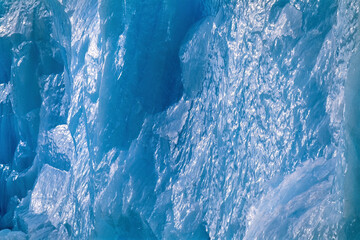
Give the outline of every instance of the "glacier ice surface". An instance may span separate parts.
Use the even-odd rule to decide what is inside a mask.
[[[359,101],[360,84],[359,16],[360,4],[357,0],[273,0],[267,1],[225,0],[2,0],[0,4],[0,239],[360,239],[360,154]]]

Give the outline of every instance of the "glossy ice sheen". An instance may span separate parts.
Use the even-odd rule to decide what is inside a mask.
[[[0,6],[0,239],[282,239],[356,239],[360,237],[360,209],[358,203],[360,197],[359,112],[359,19],[360,3],[355,0],[272,0],[266,1],[220,0],[3,0]]]

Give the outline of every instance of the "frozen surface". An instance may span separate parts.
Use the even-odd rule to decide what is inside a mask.
[[[225,0],[1,0],[0,5],[0,239],[328,239],[360,239],[360,107],[360,53],[359,46],[360,2],[356,0],[273,0],[265,1]]]

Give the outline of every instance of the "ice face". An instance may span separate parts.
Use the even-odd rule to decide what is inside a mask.
[[[312,239],[357,239],[359,235],[359,129],[357,125],[359,114],[357,103],[359,90],[359,4],[356,0],[275,1],[211,0],[123,0],[5,0],[0,2],[0,239]]]

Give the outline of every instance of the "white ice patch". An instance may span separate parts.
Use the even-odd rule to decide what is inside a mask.
[[[11,86],[10,84],[6,84],[2,83],[4,84],[0,84],[0,103],[2,103],[6,102],[11,92]]]
[[[190,106],[190,101],[186,101],[182,99],[179,103],[169,108],[166,113],[167,113],[163,123],[162,123],[161,127],[158,128],[157,133],[161,136],[166,138],[170,140],[175,144],[177,144],[178,139],[179,135],[183,128],[185,124],[188,117]]]
[[[75,150],[74,143],[70,132],[68,128],[68,125],[64,124],[65,125],[59,125],[57,126],[53,129],[48,132],[48,137],[50,145],[51,151],[55,154],[59,155],[66,156],[66,160],[70,162],[74,158],[74,154]]]
[[[60,214],[59,209],[63,199],[67,197],[67,189],[69,181],[69,174],[66,172],[52,167],[46,164],[43,167],[33,191],[31,197],[30,210],[37,214],[46,213],[50,220],[53,225],[56,226],[60,223]]]
[[[258,204],[251,207],[247,217],[247,230],[244,239],[277,239],[281,238],[292,239],[298,239],[299,235],[306,239],[311,238],[312,231],[315,226],[311,226],[311,222],[320,222],[326,220],[328,225],[334,224],[340,220],[338,212],[340,208],[339,207],[336,200],[337,194],[331,194],[334,190],[335,167],[337,159],[328,159],[321,158],[314,161],[308,161],[302,166],[296,169],[296,171],[285,177],[279,185],[268,191]]]

